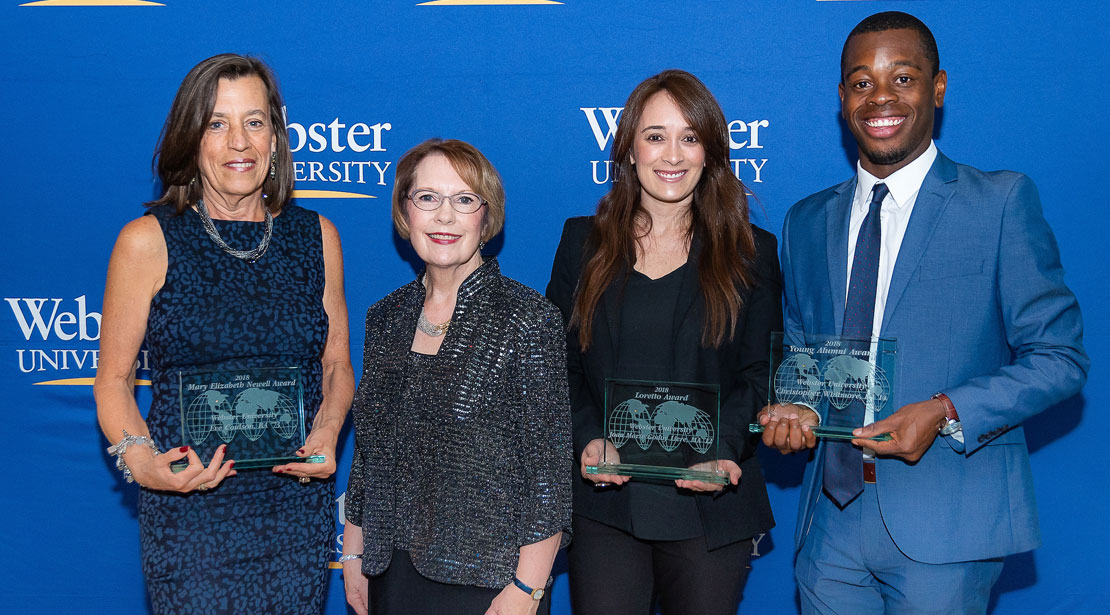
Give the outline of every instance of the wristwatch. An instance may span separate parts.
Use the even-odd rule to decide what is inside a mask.
[[[962,429],[962,426],[954,405],[948,396],[942,392],[938,392],[931,397],[940,401],[945,409],[945,422],[939,429],[940,434],[946,436],[951,435]]]
[[[541,601],[545,594],[545,588],[541,588],[533,589],[524,583],[518,578],[515,575],[512,580],[514,585],[529,595],[535,601]],[[550,585],[553,578],[549,577],[546,585]]]

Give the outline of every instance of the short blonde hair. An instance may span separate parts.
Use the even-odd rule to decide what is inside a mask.
[[[396,230],[402,238],[409,239],[410,230],[405,211],[405,203],[413,186],[417,167],[428,155],[437,154],[445,157],[462,180],[485,201],[487,210],[483,222],[482,241],[487,241],[502,230],[505,216],[505,193],[500,175],[484,155],[474,146],[459,140],[434,138],[423,142],[406,152],[398,162],[392,199],[392,217]]]

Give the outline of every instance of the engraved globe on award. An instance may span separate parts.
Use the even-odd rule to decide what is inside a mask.
[[[613,474],[659,480],[697,480],[718,484],[727,484],[728,474],[715,471],[718,454],[719,426],[719,389],[717,385],[636,380],[607,379],[605,391],[605,435],[617,452],[614,458],[605,447],[601,461],[595,466],[586,466],[587,474]],[[702,469],[691,469],[699,463]]]
[[[299,457],[292,454],[304,444],[305,432],[301,370],[297,367],[205,371],[179,372],[179,393],[183,442],[195,450],[203,462],[208,463],[219,446],[227,443],[230,458],[234,459],[236,469],[266,468],[290,462],[323,462],[321,456]],[[176,463],[174,470],[184,469],[187,463]]]
[[[872,411],[875,422],[890,415],[897,355],[896,340],[885,338],[855,339],[826,335],[807,335],[803,346],[787,343],[782,332],[771,334],[771,376],[769,386],[770,404],[798,404],[813,408],[821,417],[822,425],[811,429],[818,438],[853,439],[852,430],[862,426],[864,411]],[[763,432],[763,426],[754,423],[748,428],[753,432]],[[869,438],[878,441],[890,440],[889,433]],[[860,416],[860,421],[847,420],[847,416]]]

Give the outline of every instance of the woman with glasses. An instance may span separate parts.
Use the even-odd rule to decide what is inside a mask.
[[[702,82],[687,72],[670,69],[644,81],[629,95],[612,145],[613,183],[592,216],[567,220],[555,259],[547,294],[568,319],[569,374],[574,426],[575,459],[581,463],[574,487],[573,545],[569,554],[571,596],[575,615],[646,615],[653,612],[653,595],[664,614],[735,615],[747,577],[753,537],[771,528],[773,521],[749,423],[767,399],[769,332],[782,329],[781,286],[774,236],[750,224],[744,188],[730,168],[727,126],[720,106]],[[728,485],[689,480],[658,484],[622,476],[586,472],[602,460],[619,463],[618,442],[606,439],[603,424],[606,379],[629,379],[719,386],[719,473],[728,475]]]
[[[481,247],[502,229],[505,193],[497,171],[477,149],[462,141],[431,139],[410,150],[398,162],[392,208],[394,225],[425,263],[425,272],[372,306],[367,313],[363,373],[354,404],[356,448],[345,504],[346,516],[342,557],[347,600],[360,615],[443,613],[533,614],[551,609],[546,591],[555,554],[570,532],[570,427],[563,326],[559,311],[538,293],[501,275],[496,258],[482,259]]]

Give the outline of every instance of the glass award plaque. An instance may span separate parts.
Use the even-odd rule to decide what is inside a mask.
[[[192,448],[206,465],[220,445],[228,444],[229,458],[235,460],[235,469],[258,469],[293,462],[323,463],[323,456],[299,457],[293,453],[304,444],[305,436],[302,377],[300,367],[283,367],[179,372],[179,396],[183,442]],[[188,463],[179,462],[172,465],[175,472],[184,469]]]
[[[769,386],[770,404],[801,404],[814,409],[821,417],[822,426],[811,428],[818,438],[850,440],[854,429],[862,426],[863,410],[872,410],[875,422],[891,414],[897,351],[896,341],[888,338],[855,339],[824,335],[806,335],[804,347],[786,343],[782,332],[771,333],[771,374]],[[888,433],[870,438],[875,441],[886,441],[892,439]],[[749,426],[749,431],[759,433],[765,429],[756,423]],[[858,422],[848,419],[853,413],[861,417]]]
[[[690,469],[696,463],[714,469],[718,458],[720,393],[718,385],[614,379],[606,379],[604,408],[605,436],[617,451],[615,459],[606,447],[599,465],[586,467],[588,474],[611,474],[659,480],[696,480],[723,485],[728,483],[728,474],[710,470]]]

